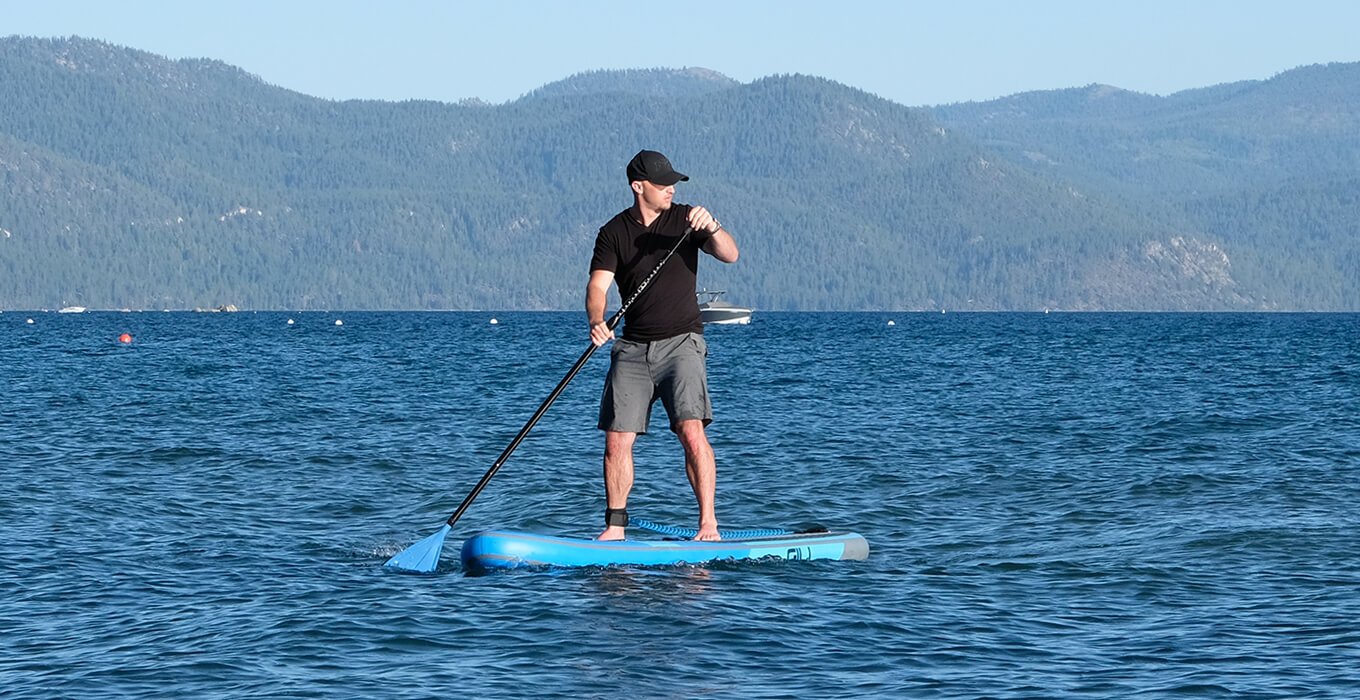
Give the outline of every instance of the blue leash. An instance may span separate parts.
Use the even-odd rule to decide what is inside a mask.
[[[695,537],[699,531],[695,528],[685,528],[656,524],[640,518],[631,518],[629,524],[643,529],[662,534],[691,539]],[[769,529],[729,530],[720,530],[720,535],[725,539],[735,539],[778,536],[782,535],[795,534],[792,530],[773,528]]]

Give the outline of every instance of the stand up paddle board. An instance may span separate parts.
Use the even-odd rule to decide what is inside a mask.
[[[530,567],[578,567],[691,565],[727,560],[772,559],[795,561],[810,560],[862,560],[868,558],[869,548],[867,540],[858,533],[824,531],[794,532],[781,530],[753,531],[754,535],[731,537],[724,533],[724,539],[717,541],[695,541],[691,539],[629,539],[618,541],[603,541],[510,531],[494,530],[476,533],[465,541],[461,550],[462,566],[467,573],[480,574],[494,570]],[[684,531],[679,528],[656,528],[665,531]]]

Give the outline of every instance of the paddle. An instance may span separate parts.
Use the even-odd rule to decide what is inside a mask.
[[[389,559],[384,566],[391,568],[422,573],[433,572],[437,566],[445,540],[452,527],[558,397],[599,347],[592,342],[566,375],[558,384],[445,523],[438,531],[414,544]],[[691,233],[693,227],[687,227],[676,243],[631,296],[608,322],[607,327],[612,331],[622,319],[626,311],[639,297]]]

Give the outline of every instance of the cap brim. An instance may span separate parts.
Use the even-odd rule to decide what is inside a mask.
[[[670,171],[672,172],[650,179],[651,183],[661,186],[670,186],[682,181],[688,181],[689,177],[677,171]]]

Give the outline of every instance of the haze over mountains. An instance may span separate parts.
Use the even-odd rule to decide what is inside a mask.
[[[744,84],[705,69],[598,71],[552,83],[507,104],[321,100],[277,87],[219,61],[169,59],[88,39],[0,38],[0,309],[80,305],[95,308],[184,308],[233,304],[245,309],[580,309],[594,232],[629,201],[622,165],[641,147],[662,149],[693,180],[680,186],[677,200],[706,204],[737,234],[744,256],[736,266],[701,263],[701,285],[730,289],[731,299],[767,310],[961,309],[1360,310],[1360,64],[1309,65],[1273,77],[1156,97],[1100,86],[1028,93],[988,102],[913,109],[822,78],[783,74]]]

